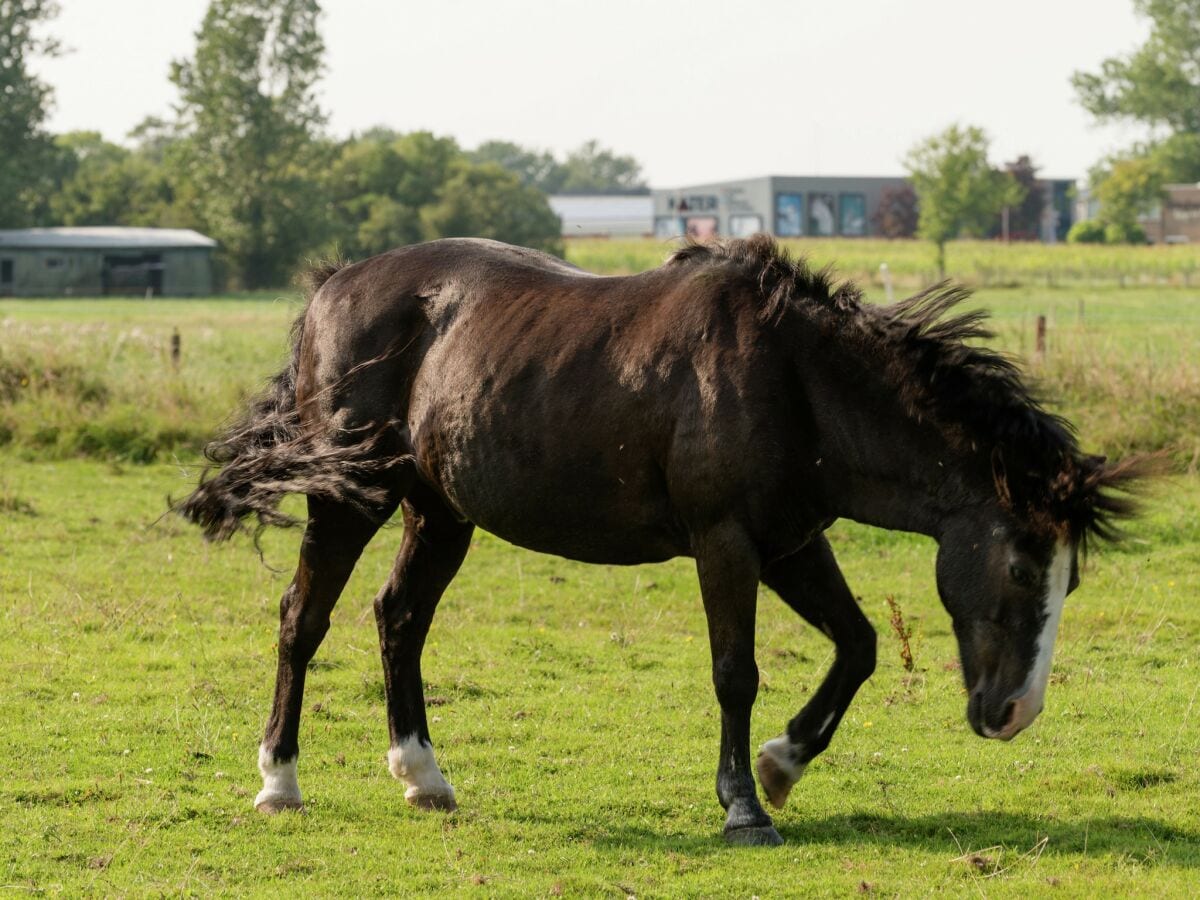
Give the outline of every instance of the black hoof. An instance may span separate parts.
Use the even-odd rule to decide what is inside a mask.
[[[780,846],[785,842],[774,827],[770,825],[764,826],[752,826],[725,830],[724,836],[727,843],[738,846]]]

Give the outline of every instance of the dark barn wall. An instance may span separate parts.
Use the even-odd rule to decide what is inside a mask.
[[[211,294],[214,286],[211,248],[174,248],[157,250],[140,247],[125,249],[116,248],[58,249],[46,248],[0,247],[0,260],[11,260],[12,282],[0,289],[9,295],[28,297],[103,296],[107,281],[110,294],[144,295],[145,287],[127,288],[116,287],[104,275],[106,258],[133,258],[158,255],[162,264],[162,289],[154,293],[163,296],[199,296]]]

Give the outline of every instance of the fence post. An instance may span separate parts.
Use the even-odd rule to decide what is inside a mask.
[[[1035,359],[1039,362],[1044,361],[1046,349],[1045,343],[1046,333],[1046,318],[1044,314],[1037,317],[1036,332]]]
[[[886,301],[890,304],[894,302],[894,293],[890,269],[887,262],[880,263],[880,272],[884,284]]]
[[[170,341],[170,355],[173,366],[176,370],[179,368],[181,355],[181,337],[177,327],[173,329]]]

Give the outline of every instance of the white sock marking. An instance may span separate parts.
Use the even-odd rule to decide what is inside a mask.
[[[388,755],[389,769],[394,777],[405,782],[408,786],[404,796],[410,800],[420,797],[431,797],[436,796],[454,798],[454,790],[444,777],[437,765],[431,745],[423,744],[415,734],[409,736],[390,749]]]
[[[254,802],[255,808],[268,801],[279,803],[300,804],[302,799],[298,783],[296,758],[277,762],[265,746],[260,745],[258,765],[263,778],[263,788],[256,797]]]
[[[803,748],[798,745],[794,745],[785,734],[764,743],[759,752],[770,757],[776,764],[780,770],[790,778],[793,783],[799,779],[807,767],[807,763],[797,763],[793,761],[803,753]]]

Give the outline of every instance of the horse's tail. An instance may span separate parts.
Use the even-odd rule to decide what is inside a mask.
[[[279,504],[285,494],[295,493],[370,506],[383,492],[369,484],[369,475],[382,464],[370,460],[378,436],[352,436],[352,440],[336,440],[303,428],[296,400],[296,381],[303,344],[307,308],[294,322],[291,333],[292,350],[289,364],[270,381],[265,391],[252,400],[245,412],[203,451],[210,463],[195,490],[173,508],[183,517],[201,526],[207,539],[224,540],[243,527],[243,520],[255,515],[260,526],[296,524],[296,520],[279,510]],[[303,278],[309,303],[321,287],[347,263],[333,262],[315,265]]]

